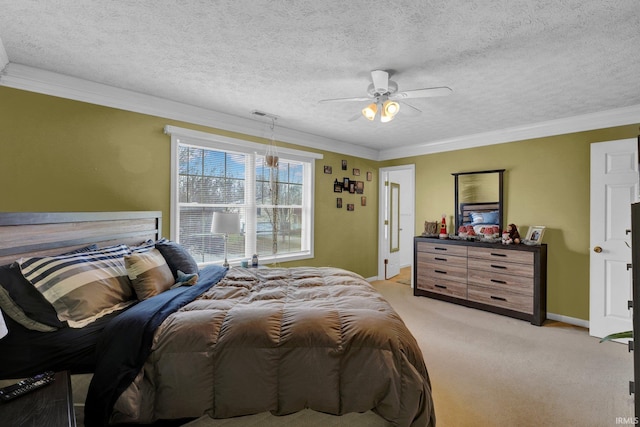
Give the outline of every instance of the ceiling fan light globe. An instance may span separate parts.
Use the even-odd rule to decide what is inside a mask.
[[[373,103],[368,106],[362,110],[362,113],[365,118],[371,121],[373,121],[375,118],[377,111],[377,107],[375,103]]]
[[[387,114],[384,110],[382,110],[380,118],[380,122],[385,123],[392,121],[394,119],[394,115]]]
[[[396,115],[399,112],[400,106],[398,103],[390,100],[388,100],[384,102],[383,106],[383,110],[385,114],[392,117]]]

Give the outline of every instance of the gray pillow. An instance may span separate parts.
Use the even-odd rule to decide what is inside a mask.
[[[163,239],[157,242],[155,246],[160,252],[165,259],[175,279],[178,279],[178,270],[185,274],[195,274],[199,271],[197,263],[195,260],[184,247],[177,243],[172,241]]]

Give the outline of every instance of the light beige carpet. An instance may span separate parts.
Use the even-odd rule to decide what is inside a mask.
[[[563,426],[599,427],[620,425],[624,420],[634,416],[633,397],[628,394],[628,383],[633,377],[632,355],[625,345],[611,342],[601,344],[598,339],[588,336],[588,330],[549,320],[543,327],[533,326],[527,322],[423,297],[413,297],[411,288],[387,280],[372,283],[400,314],[420,344],[431,377],[437,421],[439,427],[474,426]]]

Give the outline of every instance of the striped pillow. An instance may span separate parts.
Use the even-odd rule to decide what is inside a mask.
[[[61,321],[67,321],[70,327],[80,328],[111,312],[125,308],[135,302],[132,288],[126,272],[124,257],[130,253],[127,245],[119,245],[86,252],[48,257],[23,258],[18,261],[23,275],[52,305]]]
[[[130,255],[125,257],[125,263],[128,275],[139,301],[141,301],[161,293],[171,288],[175,281],[172,273],[165,259],[158,249],[152,249],[145,252],[135,252]]]

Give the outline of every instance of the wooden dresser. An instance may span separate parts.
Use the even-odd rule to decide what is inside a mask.
[[[507,245],[500,244],[429,238],[419,236],[414,238],[414,295],[430,297],[529,321],[535,325],[541,326],[546,319],[546,290],[547,246]]]

